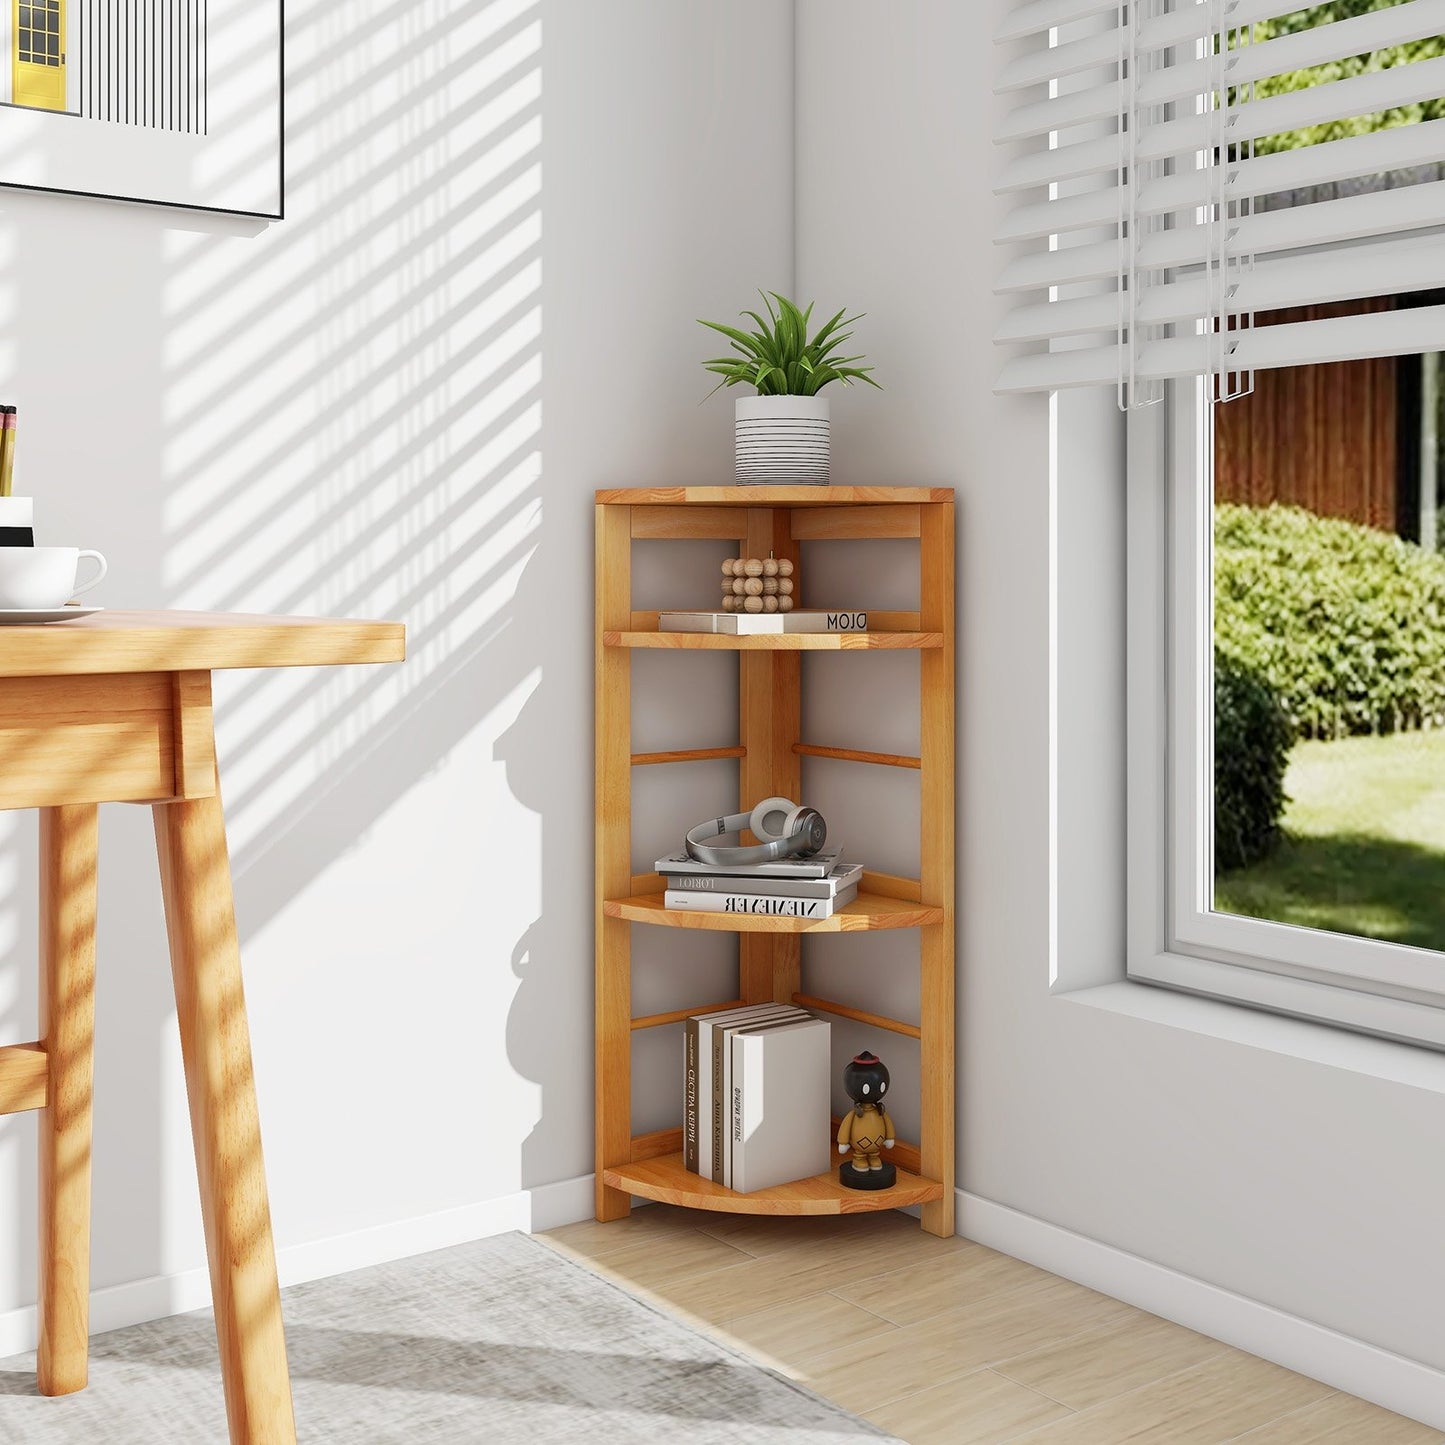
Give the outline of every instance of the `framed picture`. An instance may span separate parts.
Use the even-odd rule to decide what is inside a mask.
[[[0,185],[279,218],[283,210],[282,0],[0,0],[0,36],[7,61],[0,69]]]

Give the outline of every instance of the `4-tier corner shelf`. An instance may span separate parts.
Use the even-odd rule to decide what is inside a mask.
[[[924,1229],[946,1237],[954,1229],[954,575],[954,506],[952,489],[895,487],[695,487],[603,490],[596,494],[596,1217],[604,1222],[627,1215],[633,1195],[699,1209],[747,1214],[829,1215],[919,1205]],[[889,1156],[899,1169],[895,1186],[877,1192],[846,1190],[833,1172],[752,1193],[736,1193],[684,1169],[680,1127],[636,1137],[631,1122],[631,1038],[634,1031],[673,1024],[698,1011],[772,1001],[788,1001],[920,1040],[920,1142],[898,1142]],[[918,880],[866,872],[856,900],[825,921],[667,911],[658,874],[632,875],[631,774],[633,767],[737,757],[741,809],[771,794],[799,798],[803,756],[920,770],[921,866]],[[657,615],[632,608],[631,543],[640,538],[729,540],[745,555],[798,559],[805,540],[912,537],[920,540],[919,612],[870,612],[868,633],[741,636],[659,632]],[[920,756],[907,757],[813,744],[800,737],[802,652],[913,649],[920,653]],[[631,651],[636,648],[730,650],[738,654],[740,712],[738,746],[635,755],[631,742]],[[921,930],[921,1010],[915,1025],[800,992],[801,935],[899,928]],[[738,997],[657,1015],[632,1016],[630,928],[638,924],[735,932],[739,943]],[[800,606],[820,605],[800,592]]]

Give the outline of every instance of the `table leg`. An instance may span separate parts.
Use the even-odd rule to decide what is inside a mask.
[[[39,1330],[37,1381],[41,1395],[62,1395],[83,1389],[87,1382],[95,939],[98,809],[94,804],[43,808],[40,817],[40,1023],[47,1060],[47,1102],[39,1117]]]
[[[218,796],[156,805],[154,814],[171,957],[231,1441],[236,1445],[293,1445],[296,1439],[255,1092],[223,813]]]

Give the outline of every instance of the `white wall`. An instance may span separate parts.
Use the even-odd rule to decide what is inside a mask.
[[[1445,1097],[1440,1060],[1412,1050],[1154,992],[1127,1014],[1128,999],[1049,992],[1055,963],[1062,982],[1095,983],[1122,975],[1120,816],[1122,760],[1120,495],[1092,463],[1117,456],[1117,431],[1085,402],[1061,400],[1057,517],[1051,513],[1048,401],[993,396],[993,248],[992,33],[1005,0],[965,6],[949,0],[799,0],[799,289],[803,297],[868,310],[864,341],[887,393],[844,393],[835,404],[837,481],[953,483],[960,499],[960,1181],[970,1197],[995,1202],[1407,1358],[1445,1369],[1445,1254],[1438,1248],[1440,1199],[1445,1196]],[[1051,644],[1058,649],[1058,957],[1051,958]],[[854,972],[865,1008],[900,989],[883,958]],[[1052,630],[1050,547],[1054,527],[1059,551],[1057,633]],[[1434,1375],[1434,1423],[1445,1419],[1445,1392]]]
[[[701,406],[709,344],[694,317],[733,314],[758,286],[791,284],[791,7],[755,0],[716,6],[562,0],[304,0],[288,6],[288,219],[268,226],[155,209],[5,193],[0,201],[0,395],[21,405],[20,489],[36,495],[42,539],[102,547],[112,562],[99,602],[400,617],[410,626],[410,661],[391,670],[229,677],[218,688],[221,747],[274,1217],[284,1272],[293,1278],[527,1219],[527,1191],[591,1171],[591,488],[601,485],[715,481],[730,460],[730,407]],[[98,1324],[195,1302],[204,1261],[148,818],[118,807],[103,816],[97,1077],[94,1283],[119,1288]],[[0,1041],[35,1038],[33,823],[0,818]],[[21,1346],[34,1289],[34,1123],[22,1117],[0,1121],[0,1354]],[[695,737],[716,715],[677,700],[648,714],[651,732]],[[645,559],[640,584],[686,596]],[[673,802],[650,825],[654,843],[671,837]],[[588,1209],[585,1187],[557,1208]],[[712,595],[716,558],[698,575]]]

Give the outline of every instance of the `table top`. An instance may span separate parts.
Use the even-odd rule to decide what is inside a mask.
[[[405,660],[405,625],[394,622],[175,611],[105,611],[67,622],[44,625],[0,626],[0,678],[70,675],[391,663]]]

